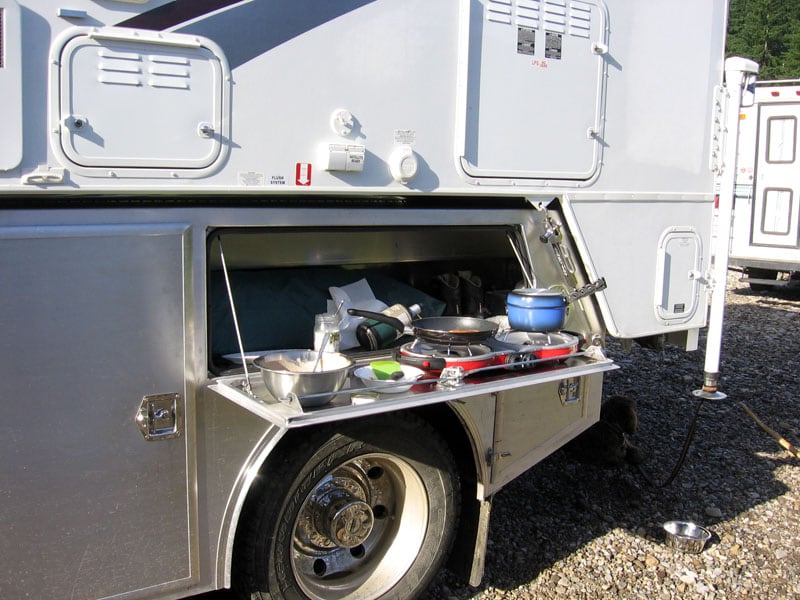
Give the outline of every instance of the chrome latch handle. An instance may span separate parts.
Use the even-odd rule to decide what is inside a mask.
[[[182,395],[175,393],[144,396],[135,417],[136,425],[146,441],[155,441],[175,438],[181,436],[183,432],[184,418]]]

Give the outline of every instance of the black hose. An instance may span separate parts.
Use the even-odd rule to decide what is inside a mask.
[[[687,434],[679,457],[669,477],[662,483],[658,484],[644,471],[641,465],[638,465],[640,472],[651,485],[659,487],[665,487],[671,484],[677,476],[684,464],[690,446],[694,436],[701,409],[705,399],[700,398],[696,407],[694,416]]]

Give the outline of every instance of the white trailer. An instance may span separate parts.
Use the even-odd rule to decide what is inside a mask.
[[[730,264],[743,270],[743,278],[755,291],[800,286],[800,175],[798,151],[798,120],[800,116],[800,80],[758,80],[750,91],[750,100],[742,109],[741,118],[733,227],[730,252]]]
[[[414,598],[446,563],[476,585],[481,579],[492,497],[506,484],[598,421],[604,373],[617,367],[603,352],[606,338],[665,336],[693,350],[706,319],[712,285],[710,240],[715,171],[724,169],[726,114],[738,114],[742,72],[722,86],[726,1],[676,0],[669,5],[621,0],[252,0],[72,0],[0,0],[0,107],[5,118],[0,153],[0,402],[0,598],[177,598],[230,586],[253,598]],[[462,295],[480,294],[488,308],[479,314],[503,322],[505,293],[523,281],[566,293],[593,292],[571,303],[562,333],[577,342],[564,356],[519,368],[506,352],[486,352],[507,361],[468,371],[457,353],[444,378],[433,369],[423,382],[400,394],[367,394],[354,376],[330,402],[310,409],[298,396],[272,397],[248,361],[250,352],[310,347],[314,314],[325,311],[334,290],[364,283],[385,304],[421,302],[425,318],[459,305],[438,282],[453,275]],[[357,365],[404,356],[401,345],[373,351],[345,350]],[[714,355],[706,387],[716,389]]]

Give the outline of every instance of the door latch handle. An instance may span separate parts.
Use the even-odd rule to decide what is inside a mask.
[[[182,398],[180,394],[173,393],[171,394],[160,394],[144,396],[135,417],[136,425],[146,441],[153,441],[176,438],[182,436],[184,420]]]

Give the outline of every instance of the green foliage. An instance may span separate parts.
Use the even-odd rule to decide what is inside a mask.
[[[760,65],[759,78],[763,80],[772,79],[793,79],[800,78],[800,0],[730,0],[726,56],[742,56],[757,61]]]

